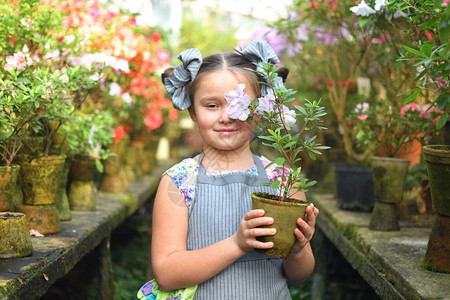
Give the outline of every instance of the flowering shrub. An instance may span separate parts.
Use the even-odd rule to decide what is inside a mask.
[[[7,163],[10,163],[22,144],[27,145],[27,137],[34,135],[43,137],[44,142],[36,155],[49,155],[52,150],[53,143],[57,130],[70,116],[83,100],[83,94],[95,85],[98,80],[90,77],[99,70],[68,65],[68,59],[81,51],[81,46],[74,42],[77,37],[73,35],[66,38],[61,27],[62,12],[49,2],[33,0],[27,1],[7,1],[0,4],[0,57],[5,57],[5,62],[0,63],[0,75],[2,95],[0,105],[8,115],[9,124],[4,126],[2,136],[7,138],[2,141],[3,149],[10,148]],[[29,108],[31,102],[33,107]]]
[[[387,22],[391,22],[396,18],[401,17],[406,20],[401,26],[412,41],[408,44],[404,44],[400,52],[400,60],[404,62],[412,62],[417,69],[417,86],[410,91],[410,96],[404,101],[411,102],[418,96],[433,100],[436,109],[444,111],[436,124],[438,130],[442,128],[447,120],[450,109],[450,86],[448,82],[450,69],[449,52],[448,46],[450,29],[448,0],[396,0],[390,1],[376,0],[363,1],[350,9],[360,17],[364,28],[368,31],[381,26]],[[374,4],[374,10],[370,6]]]
[[[271,92],[265,96],[257,99],[249,99],[248,95],[243,92],[245,84],[238,84],[237,89],[229,92],[224,96],[229,105],[227,111],[230,118],[245,121],[251,121],[257,117],[264,133],[257,136],[263,140],[263,144],[276,150],[280,156],[267,166],[277,174],[272,180],[272,188],[280,188],[279,201],[287,201],[292,187],[298,191],[305,191],[316,183],[302,176],[301,167],[297,167],[301,159],[300,154],[305,150],[313,160],[322,153],[318,150],[330,148],[316,143],[316,136],[303,139],[312,129],[324,129],[321,118],[326,115],[324,108],[320,106],[320,101],[306,101],[304,106],[295,105],[295,110],[289,109],[287,105],[293,102],[295,91],[284,87],[274,87],[278,68],[264,62],[258,65],[263,71],[255,71],[268,79],[267,85],[271,88]],[[298,131],[294,129],[297,119],[302,123]]]
[[[107,146],[114,142],[114,119],[109,111],[95,111],[91,114],[75,113],[70,120],[62,126],[63,131],[66,135],[67,145],[69,150],[67,154],[71,156],[78,155],[90,156],[95,159],[96,165],[99,172],[103,172],[103,166],[100,160],[106,160],[110,154]]]
[[[276,22],[275,26],[280,34],[285,36],[288,44],[300,50],[294,57],[285,57],[285,63],[289,60],[289,65],[297,66],[298,70],[291,70],[295,81],[300,84],[295,88],[312,97],[322,97],[332,108],[340,139],[349,159],[358,162],[366,162],[373,149],[363,147],[355,148],[355,132],[346,119],[356,103],[362,100],[369,102],[377,98],[389,99],[392,105],[400,109],[407,97],[406,93],[415,87],[416,67],[412,61],[399,61],[405,51],[403,46],[412,47],[415,43],[403,29],[405,25],[405,18],[399,13],[392,13],[389,19],[384,19],[375,24],[367,21],[367,17],[363,18],[355,14],[352,10],[364,14],[370,11],[381,12],[385,10],[384,1],[365,1],[370,4],[370,10],[361,8],[359,0],[343,0],[309,1],[298,0],[293,2],[292,11],[287,17]],[[367,78],[369,90],[361,92],[362,85],[356,85],[359,78]],[[423,99],[409,99],[423,104],[431,102],[424,92]]]
[[[62,9],[66,10],[68,14],[63,19],[64,28],[69,32],[75,30],[81,34],[85,48],[93,54],[85,54],[80,61],[86,66],[98,63],[104,64],[103,76],[100,87],[95,93],[91,93],[91,101],[94,106],[106,108],[112,112],[118,124],[133,135],[144,130],[150,131],[160,127],[163,121],[163,110],[169,110],[171,106],[170,100],[166,99],[162,91],[162,84],[159,79],[159,70],[170,61],[170,53],[161,47],[159,34],[137,25],[134,17],[121,13],[115,13],[103,8],[98,1],[77,1],[64,3]]]
[[[406,147],[415,140],[425,143],[435,134],[435,125],[437,121],[438,115],[444,112],[436,112],[430,104],[421,105],[414,103],[410,103],[405,105],[399,109],[394,106],[390,105],[388,101],[382,100],[370,104],[365,102],[357,104],[354,110],[348,118],[354,125],[357,141],[359,146],[375,148],[378,155],[392,157],[396,157],[400,151]]]

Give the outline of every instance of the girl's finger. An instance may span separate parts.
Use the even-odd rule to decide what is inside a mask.
[[[313,227],[308,224],[310,223],[305,222],[303,219],[299,218],[297,222],[297,223],[299,226],[303,235],[308,239],[311,239],[314,232]]]
[[[254,228],[250,230],[249,231],[249,236],[247,237],[255,238],[261,236],[271,236],[277,233],[275,228]]]

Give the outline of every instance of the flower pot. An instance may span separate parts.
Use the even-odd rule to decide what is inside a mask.
[[[19,175],[19,181],[23,194],[23,202],[28,205],[48,205],[55,204],[57,195],[61,172],[63,168],[65,160],[65,155],[53,156],[34,158],[27,157],[25,156],[18,159],[17,162],[21,167]]]
[[[29,225],[29,228],[37,231],[42,234],[50,234],[59,232],[61,230],[59,218],[56,210],[55,206],[51,205],[30,205],[22,204],[16,207],[16,211],[25,214]]]
[[[372,210],[374,205],[373,182],[372,170],[370,166],[365,166],[354,164],[335,163],[333,167],[335,174],[336,190],[338,202],[338,207],[345,210],[362,211],[368,212]]]
[[[407,176],[410,162],[408,159],[401,158],[379,157],[372,157],[372,170],[374,186],[374,195],[375,203],[370,222],[369,229],[373,230],[388,231],[400,230],[397,213],[396,205],[402,200],[405,181]]]
[[[429,270],[450,273],[450,240],[449,242],[450,231],[450,145],[431,145],[423,147],[424,159],[426,162],[431,192],[433,209],[436,214],[436,218],[429,240],[426,252],[422,265]]]
[[[86,211],[91,211],[96,210],[94,187],[94,182],[95,172],[97,172],[94,159],[89,157],[76,157],[73,161],[69,172],[70,184],[68,197],[71,210]]]
[[[124,170],[123,158],[126,154],[127,146],[127,140],[122,138],[118,143],[110,146],[110,151],[114,155],[110,155],[107,159],[103,161],[104,171],[99,186],[99,190],[103,192],[108,192],[117,193],[124,192],[128,191],[128,182]]]
[[[151,135],[149,139],[149,143],[146,144],[143,153],[143,158],[141,166],[142,168],[143,173],[147,174],[153,171],[157,165],[156,154],[159,141],[160,137],[155,135]]]
[[[137,181],[139,177],[143,174],[142,169],[140,165],[140,162],[142,158],[142,153],[144,145],[140,142],[136,142],[129,145],[127,153],[124,159],[124,169],[126,176],[128,182],[133,182]]]
[[[15,192],[17,179],[19,174],[20,166],[18,165],[12,165],[7,167],[5,166],[0,166],[0,212],[9,211],[11,207],[11,203]]]
[[[72,159],[66,159],[61,175],[57,196],[56,203],[56,207],[60,221],[69,221],[73,218],[70,210],[69,202],[67,194],[68,176],[72,162]]]
[[[28,256],[32,254],[33,250],[31,238],[29,232],[29,228],[26,217],[23,213],[4,212],[0,214],[0,259]]]
[[[80,156],[76,155],[73,159],[70,168],[69,173],[69,177],[71,181],[84,181],[86,182],[94,180],[97,169],[95,163],[95,159],[89,156]]]
[[[300,201],[292,202],[285,202],[269,199],[263,196],[268,194],[258,193],[252,193],[252,209],[263,209],[265,212],[265,216],[272,217],[274,221],[273,225],[263,227],[276,228],[277,232],[274,236],[262,236],[257,239],[263,242],[268,242],[270,241],[274,243],[274,247],[270,249],[256,249],[256,251],[269,256],[282,257],[286,257],[290,254],[291,249],[295,242],[294,230],[297,226],[297,219],[300,217],[304,217],[308,203]]]

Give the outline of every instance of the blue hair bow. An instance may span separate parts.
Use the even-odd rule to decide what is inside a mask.
[[[183,63],[174,68],[174,77],[166,77],[164,80],[164,84],[169,97],[172,101],[175,108],[180,110],[184,110],[191,106],[192,103],[186,90],[186,86],[195,78],[202,64],[203,60],[201,54],[199,50],[195,48],[191,48],[183,51],[179,54],[178,59]]]
[[[251,44],[241,51],[241,54],[251,62],[258,63],[264,62],[267,63],[275,64],[279,63],[279,59],[276,54],[272,47],[270,46],[268,42],[259,39],[255,39]],[[261,95],[264,96],[272,92],[269,86],[265,84],[262,84],[261,89]],[[275,80],[274,85],[275,88],[279,88],[284,87],[282,78],[278,76]],[[263,69],[257,66],[257,71],[263,72]]]

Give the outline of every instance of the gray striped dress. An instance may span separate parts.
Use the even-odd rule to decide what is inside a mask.
[[[200,158],[195,191],[195,198],[189,211],[188,224],[187,249],[192,250],[203,248],[229,237],[235,233],[244,214],[251,209],[251,192],[264,192],[273,193],[274,191],[270,186],[261,184],[269,180],[260,159],[255,154],[253,157],[258,170],[258,176],[242,173],[234,173],[208,176],[201,163],[203,153]],[[212,299],[217,300],[256,299],[260,300],[269,299],[291,299],[282,267],[283,259],[266,256],[253,251],[239,259],[215,276],[199,285],[194,300]]]

